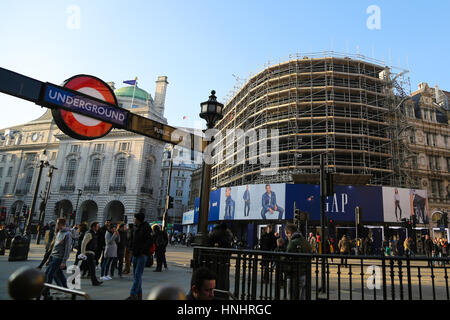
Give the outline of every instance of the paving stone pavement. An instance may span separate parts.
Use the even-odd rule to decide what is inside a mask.
[[[143,298],[147,297],[151,289],[157,285],[166,284],[177,286],[185,292],[188,292],[193,269],[190,269],[190,261],[193,249],[190,247],[168,245],[166,257],[168,264],[168,269],[161,272],[153,272],[155,265],[150,268],[145,268],[143,279]],[[130,289],[132,285],[132,275],[123,275],[123,278],[119,278],[116,271],[114,280],[105,281],[101,286],[96,287],[92,286],[89,279],[81,279],[81,290],[89,294],[92,299],[99,300],[122,300],[128,297]],[[8,261],[9,249],[4,256],[0,256],[0,300],[11,300],[7,291],[7,282],[9,277],[14,271],[23,266],[37,267],[39,264],[44,254],[44,245],[37,245],[32,243],[27,261]],[[75,252],[72,252],[70,256],[68,266],[73,265],[75,258]],[[100,277],[100,270],[96,270],[97,276]]]

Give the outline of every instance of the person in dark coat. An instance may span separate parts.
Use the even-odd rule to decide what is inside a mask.
[[[273,251],[277,246],[277,239],[272,231],[272,227],[273,226],[269,225],[266,228],[266,232],[261,236],[260,245],[261,250],[266,251]],[[271,255],[264,254],[262,256],[261,267],[262,265],[264,275],[263,276],[263,281],[267,282],[269,279],[269,274],[271,271],[270,269],[272,257]]]
[[[103,264],[104,258],[103,251],[104,253],[105,245],[105,235],[110,226],[111,220],[107,219],[109,220],[106,220],[105,225],[100,228],[98,232],[98,240],[96,256],[96,264]],[[101,257],[101,262],[100,260]]]
[[[124,256],[125,264],[125,268],[123,272],[123,274],[129,274],[130,272],[131,263],[132,249],[133,236],[134,228],[134,224],[129,224],[126,233],[126,243]]]
[[[98,222],[92,222],[90,228],[90,230],[86,232],[83,238],[80,249],[81,251],[81,255],[79,255],[79,258],[85,260],[86,267],[89,271],[90,278],[93,286],[97,286],[103,283],[96,278],[95,268],[96,262],[96,253],[98,252],[97,248],[98,244],[98,234],[99,226]]]
[[[162,266],[164,262],[164,257],[166,249],[168,242],[168,238],[167,233],[161,230],[159,226],[157,224],[153,226],[154,236],[155,250],[155,254],[157,262],[157,266],[154,272],[161,272],[162,270]]]
[[[81,254],[81,245],[85,235],[88,230],[87,224],[86,223],[82,223],[79,227],[79,236],[76,247],[77,252],[76,254],[75,261],[75,265],[78,265],[78,262],[81,260],[77,257]],[[81,271],[86,270],[87,270],[86,267],[85,261],[84,260],[81,264],[80,269]]]
[[[230,253],[226,252],[227,253],[221,252],[214,257],[215,261],[213,262],[216,269],[212,270],[218,275],[217,282],[217,288],[225,291],[229,291],[229,279],[230,257]],[[232,232],[228,228],[227,223],[221,223],[213,228],[213,230],[209,233],[208,238],[208,243],[210,247],[228,248],[232,248],[233,236]]]
[[[126,300],[142,300],[142,275],[148,258],[151,253],[150,252],[153,242],[152,231],[150,226],[145,220],[145,215],[142,213],[137,213],[134,217],[134,222],[135,226],[133,236],[132,245],[131,245],[133,264],[133,284],[130,291],[130,295]]]

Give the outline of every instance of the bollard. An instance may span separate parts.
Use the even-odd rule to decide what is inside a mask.
[[[17,270],[9,277],[8,282],[8,292],[12,299],[17,300],[26,300],[35,299],[39,297],[44,287],[45,279],[45,274],[41,271],[37,269],[29,267],[22,267]]]
[[[30,242],[29,238],[18,235],[13,239],[10,250],[9,255],[8,261],[20,261],[27,260],[28,256]]]

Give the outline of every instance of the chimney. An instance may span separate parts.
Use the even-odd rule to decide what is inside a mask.
[[[164,107],[165,103],[166,91],[168,83],[167,80],[167,76],[159,76],[157,81],[156,82],[156,86],[154,104],[157,112],[161,114],[163,117],[164,113]]]

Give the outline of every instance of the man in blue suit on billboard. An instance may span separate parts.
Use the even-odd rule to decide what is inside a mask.
[[[274,192],[271,192],[271,188],[269,184],[267,184],[266,187],[266,193],[263,194],[262,199],[262,205],[263,207],[261,211],[261,215],[264,220],[266,219],[266,214],[269,210],[270,214],[274,214],[275,210],[279,212],[278,219],[281,220],[283,216],[284,210],[282,207],[278,206],[276,200],[276,196]]]
[[[246,188],[246,192],[245,190],[243,197],[245,205],[244,208],[244,216],[249,216],[250,208],[250,197],[249,188],[247,184]]]
[[[226,200],[224,220],[232,220],[234,219],[235,207],[235,202],[231,197],[231,188],[229,187],[227,187],[225,193]]]

